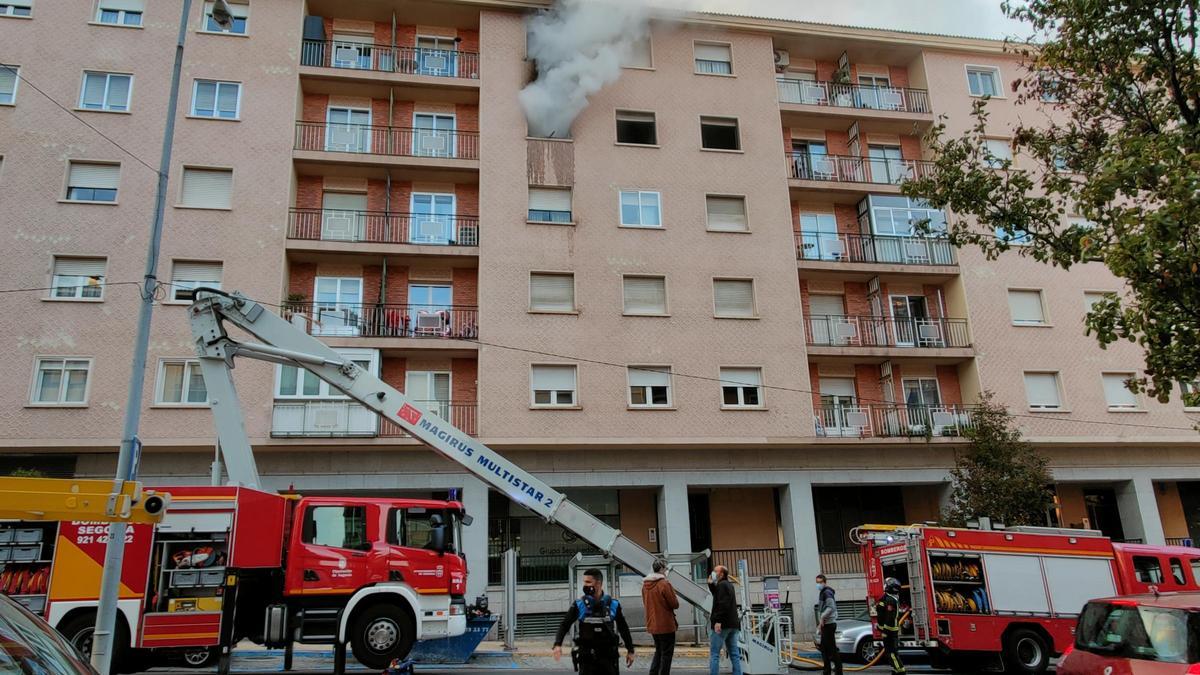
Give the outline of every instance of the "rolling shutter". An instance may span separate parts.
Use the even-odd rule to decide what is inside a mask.
[[[1061,407],[1061,401],[1059,395],[1057,373],[1025,373],[1025,381],[1028,403],[1031,408],[1047,408],[1051,409]]]
[[[714,294],[716,314],[719,316],[748,317],[754,316],[754,301],[753,282],[749,280],[714,280]]]
[[[670,367],[662,366],[629,366],[628,371],[629,384],[634,387],[643,386],[669,386],[670,382]]]
[[[71,162],[68,183],[69,187],[104,189],[110,189],[114,190],[118,188],[120,166],[115,164],[100,164]]]
[[[529,210],[561,211],[570,212],[572,208],[571,191],[562,189],[531,188],[529,190]]]
[[[181,203],[186,206],[204,208],[219,208],[226,209],[231,208],[231,192],[232,170],[188,169],[184,169],[183,176],[183,185]]]
[[[572,274],[556,274],[534,273],[530,278],[531,308],[536,310],[559,311],[571,311],[575,309],[574,298],[574,278]]]
[[[701,60],[731,62],[731,53],[729,45],[724,45],[700,43],[696,43],[694,47],[695,51],[695,58]]]
[[[1138,408],[1138,396],[1125,387],[1125,381],[1133,377],[1133,373],[1106,373],[1102,375],[1104,392],[1108,407],[1113,408]]]
[[[1041,292],[1034,290],[1010,290],[1008,294],[1011,314],[1013,323],[1032,324],[1039,324],[1046,323],[1042,304]]]
[[[145,5],[144,0],[102,0],[99,4],[100,9],[114,11],[124,11],[143,12]]]
[[[363,194],[340,193],[332,192],[325,192],[323,195],[323,209],[328,210],[353,211],[367,211],[367,195]]]
[[[630,314],[664,314],[666,310],[665,285],[665,277],[625,277],[623,281],[624,311]]]
[[[747,230],[747,221],[744,198],[738,197],[725,197],[707,196],[706,203],[709,230],[742,231]]]
[[[173,267],[172,282],[195,282],[199,285],[214,286],[219,287],[222,275],[222,264],[217,262],[176,261]]]
[[[70,276],[103,278],[105,274],[106,260],[102,258],[55,258],[53,272],[54,276]]]
[[[534,390],[574,391],[576,380],[576,367],[572,365],[534,365],[531,376]]]

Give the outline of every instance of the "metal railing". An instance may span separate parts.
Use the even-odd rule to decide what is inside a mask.
[[[788,177],[794,179],[818,181],[882,184],[898,184],[906,180],[922,177],[932,172],[934,163],[926,160],[890,159],[843,155],[811,154],[800,152],[790,152],[788,156]]]
[[[759,577],[771,575],[789,576],[796,574],[796,562],[793,548],[760,548],[758,549],[721,549],[711,550],[710,562],[712,566],[722,565],[735,572],[737,568],[737,561],[743,559],[747,560],[748,570],[752,577]]]
[[[538,555],[517,555],[517,585],[544,584],[565,584],[569,582],[569,564],[575,553],[566,553],[562,554]],[[491,551],[489,555],[488,583],[494,585],[502,583],[502,572],[503,552]],[[585,551],[585,555],[595,553],[599,551]]]
[[[819,552],[820,572],[827,575],[856,575],[860,576],[864,574],[863,560],[861,554],[855,550],[845,552]]]
[[[779,77],[777,81],[779,100],[784,103],[919,113],[931,113],[928,90],[901,87],[881,86],[816,81]]]
[[[479,242],[478,217],[374,211],[363,211],[305,208],[289,209],[290,220],[288,239],[354,242],[455,246],[477,246]]]
[[[460,306],[405,304],[365,304],[286,302],[282,310],[282,315],[297,326],[316,336],[426,338],[471,339],[478,337],[478,308],[474,306]]]
[[[454,50],[414,47],[403,47],[343,40],[306,40],[302,44],[301,65],[310,66],[467,79],[479,79],[479,57],[477,53]]]
[[[805,318],[805,335],[807,344],[819,346],[923,348],[965,348],[971,346],[967,320],[951,318],[905,318],[877,316],[812,315]]]
[[[404,437],[409,435],[399,425],[378,416],[371,410],[357,403],[344,400],[275,400],[273,407],[271,437],[289,438],[304,437],[370,438],[375,437]],[[418,407],[433,413],[469,434],[476,434],[477,404],[473,402],[413,401]]]
[[[474,402],[436,401],[415,401],[414,403],[420,408],[436,415],[469,435],[476,435],[477,429],[478,405]],[[390,420],[381,418],[379,436],[387,438],[409,436],[401,427]]]
[[[940,237],[900,237],[842,233],[813,233],[799,232],[795,234],[798,259],[841,262],[928,265],[957,265],[956,250],[948,239]]]
[[[816,435],[820,437],[849,437],[853,438],[870,437],[951,437],[960,436],[973,426],[973,413],[978,406],[943,405],[869,404],[865,405],[827,405],[814,407],[814,424]]]
[[[312,122],[298,121],[296,125],[294,150],[334,152],[394,156],[463,159],[479,159],[479,133],[441,129],[397,127],[363,124],[332,122]]]

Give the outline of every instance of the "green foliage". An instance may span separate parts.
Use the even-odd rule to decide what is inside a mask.
[[[990,517],[993,522],[1008,525],[1045,525],[1046,508],[1052,503],[1053,496],[1048,487],[1052,481],[1045,458],[1038,454],[1034,447],[1022,439],[1007,409],[993,400],[993,394],[985,392],[981,397],[980,408],[972,414],[972,427],[964,434],[971,444],[956,456],[955,466],[951,471],[951,500],[942,514],[943,524],[962,527],[971,518]]]
[[[1166,403],[1177,383],[1200,380],[1200,83],[1195,0],[1026,0],[1002,3],[1006,13],[1032,27],[1030,40],[1009,48],[1023,57],[1024,74],[1012,84],[1021,122],[1012,130],[989,125],[988,98],[976,102],[972,129],[958,137],[950,137],[940,121],[927,138],[936,158],[930,174],[905,183],[904,193],[956,213],[947,235],[956,246],[978,246],[990,260],[1009,251],[1066,269],[1078,264],[1103,264],[1126,284],[1123,290],[1094,306],[1086,317],[1086,330],[1104,347],[1120,340],[1139,344],[1145,355],[1144,371],[1130,385]],[[985,136],[1012,136],[1015,161],[987,162],[984,140]],[[1009,240],[1024,237],[1023,246]]]
[[[36,478],[45,477],[45,474],[41,471],[37,469],[19,467],[12,470],[8,475],[12,477],[25,477]]]

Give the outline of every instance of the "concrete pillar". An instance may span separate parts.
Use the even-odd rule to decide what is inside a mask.
[[[658,532],[660,551],[666,554],[693,553],[692,546],[688,502],[687,483],[681,479],[673,479],[664,482],[657,501],[658,519]]]
[[[477,597],[486,593],[488,578],[488,554],[489,502],[487,485],[480,480],[473,477],[464,477],[461,499],[468,513],[473,519],[472,525],[463,528],[462,550],[466,553],[469,573],[468,578],[466,599],[469,605]]]
[[[799,480],[787,483],[780,492],[781,522],[786,547],[793,548],[796,561],[796,570],[800,580],[800,599],[793,609],[796,633],[811,634],[816,630],[812,609],[817,600],[812,580],[820,571],[820,560],[817,544],[817,531],[811,481]]]
[[[1153,481],[1147,477],[1136,477],[1116,488],[1116,492],[1122,527],[1127,538],[1140,538],[1148,545],[1165,545],[1165,537],[1154,491]]]

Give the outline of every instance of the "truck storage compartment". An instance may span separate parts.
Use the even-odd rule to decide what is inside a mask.
[[[51,562],[57,537],[58,523],[2,522],[0,526],[0,592],[11,597],[34,613],[41,615],[45,613],[51,574]]]
[[[991,605],[983,561],[980,555],[954,552],[939,552],[929,551],[930,574],[932,581],[932,596],[937,611],[941,613],[974,614],[991,614]]]

